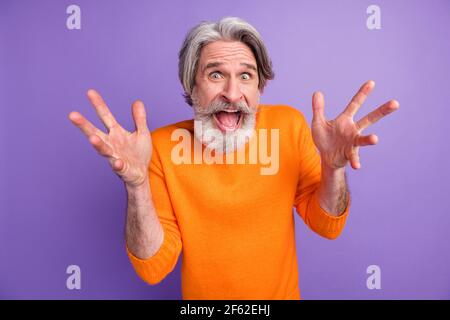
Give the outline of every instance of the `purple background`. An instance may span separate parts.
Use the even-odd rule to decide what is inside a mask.
[[[358,171],[347,170],[352,196],[351,215],[342,236],[333,242],[313,234],[296,215],[296,231],[301,293],[304,299],[450,299],[450,212],[448,204],[450,176],[448,130],[450,91],[450,1],[282,1],[7,1],[1,0],[0,9],[0,298],[54,298],[61,299],[98,298],[181,299],[179,265],[159,286],[148,286],[135,275],[124,249],[124,231],[126,196],[123,184],[111,170],[106,160],[98,156],[83,135],[66,119],[69,111],[78,110],[99,127],[104,129],[85,96],[87,88],[95,88],[104,96],[116,118],[127,130],[132,130],[131,104],[134,99],[143,99],[148,111],[148,122],[151,129],[191,117],[191,110],[183,101],[177,75],[177,54],[186,31],[201,20],[214,20],[230,15],[242,17],[254,25],[262,34],[273,60],[276,76],[262,97],[262,103],[289,104],[301,110],[311,120],[311,95],[316,89],[325,92],[327,117],[335,117],[365,80],[374,79],[378,86],[357,115],[361,116],[392,97],[402,104],[398,112],[366,131],[379,134],[379,146],[364,148],[361,153],[362,169]],[[66,267],[72,264],[80,265],[82,274],[82,290],[66,289]],[[368,30],[366,9],[371,3],[381,6],[382,30]],[[81,6],[81,30],[67,30],[66,9],[71,3]],[[366,268],[373,264],[381,266],[381,290],[368,290]]]

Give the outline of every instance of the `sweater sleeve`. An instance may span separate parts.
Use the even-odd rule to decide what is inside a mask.
[[[174,268],[176,264],[181,251],[182,245],[181,239],[176,217],[173,211],[162,168],[158,153],[154,148],[151,162],[149,168],[149,175],[152,197],[158,217],[163,228],[164,234],[164,240],[159,250],[151,257],[144,260],[137,257],[132,254],[126,245],[126,251],[133,267],[142,280],[153,285],[158,283],[164,279]]]
[[[321,178],[321,161],[319,153],[313,141],[310,128],[303,115],[300,112],[300,126],[298,135],[299,161],[299,175],[294,205],[298,213],[306,224],[316,233],[323,237],[330,239],[336,239],[342,231],[345,225],[349,212],[350,202],[349,198],[345,211],[337,217],[329,214],[320,206],[318,195],[318,191]]]

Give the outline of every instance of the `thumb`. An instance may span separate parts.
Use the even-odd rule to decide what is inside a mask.
[[[124,161],[122,159],[116,158],[115,159],[113,158],[111,162],[112,162],[112,167],[114,171],[118,174],[120,174],[123,169],[124,169],[125,165]]]
[[[320,91],[316,91],[313,95],[312,101],[313,117],[312,121],[315,122],[322,122],[326,121],[324,114],[324,99],[323,95]]]

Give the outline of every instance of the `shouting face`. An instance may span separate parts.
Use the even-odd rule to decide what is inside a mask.
[[[192,96],[193,105],[195,114],[195,120],[201,122],[201,130],[195,130],[196,137],[208,148],[221,152],[228,152],[236,150],[249,139],[255,126],[256,114],[259,101],[258,76],[257,65],[254,55],[248,46],[241,42],[215,41],[202,48]]]

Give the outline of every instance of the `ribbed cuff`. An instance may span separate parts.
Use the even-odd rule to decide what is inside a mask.
[[[318,192],[315,192],[309,204],[309,218],[314,221],[313,223],[317,230],[316,231],[321,235],[327,238],[333,239],[337,238],[342,231],[345,225],[347,218],[349,214],[350,202],[350,195],[348,196],[348,200],[347,205],[345,211],[341,215],[337,216],[331,215],[321,207],[318,197]]]
[[[141,259],[132,254],[127,245],[125,244],[127,254],[137,274],[146,282],[153,285],[158,283],[164,279],[166,275],[172,271],[176,264],[179,255],[181,251],[181,241],[176,241],[166,232],[164,232],[164,239],[162,244],[158,251],[151,257],[147,259]]]

